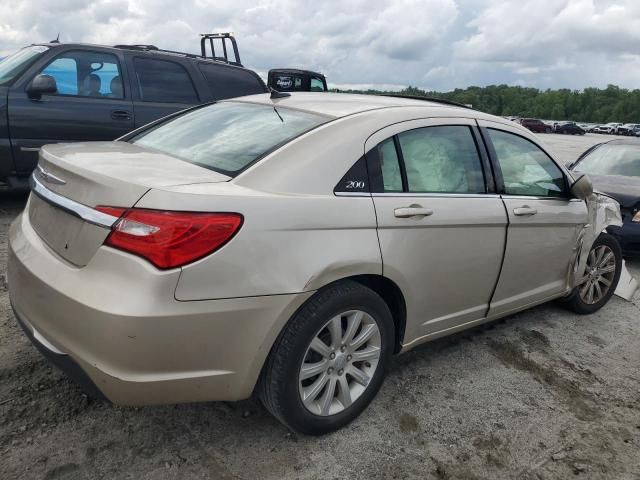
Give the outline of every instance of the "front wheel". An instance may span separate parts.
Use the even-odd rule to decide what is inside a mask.
[[[389,308],[378,294],[357,282],[343,281],[331,285],[319,291],[293,316],[277,340],[264,367],[258,390],[261,401],[272,414],[291,429],[304,434],[319,435],[335,431],[355,419],[371,402],[383,382],[386,365],[393,351],[394,325]]]
[[[621,249],[616,239],[603,232],[595,241],[588,255],[585,276],[581,284],[576,286],[566,301],[567,306],[576,313],[583,314],[590,314],[596,312],[608,302],[616,289],[620,277],[622,265],[622,254]]]

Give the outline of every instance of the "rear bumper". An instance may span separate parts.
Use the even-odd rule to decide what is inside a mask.
[[[198,301],[176,301],[173,294],[181,271],[159,271],[140,259],[107,247],[100,247],[86,267],[79,268],[64,261],[48,248],[29,224],[27,215],[23,214],[12,224],[9,235],[9,260],[8,265],[10,298],[18,319],[25,325],[26,332],[44,354],[76,378],[89,390],[94,388],[112,402],[125,405],[138,405],[218,400],[238,400],[250,396],[272,344],[283,326],[295,311],[313,293]]]
[[[61,352],[44,340],[40,333],[20,317],[14,309],[14,314],[19,325],[23,330],[25,334],[42,355],[71,378],[85,393],[94,398],[102,400],[108,400],[87,374],[82,369],[70,356]]]

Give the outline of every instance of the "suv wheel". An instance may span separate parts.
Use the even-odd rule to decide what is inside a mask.
[[[622,264],[622,253],[618,242],[610,235],[602,233],[594,243],[588,256],[584,282],[575,287],[572,293],[566,300],[567,306],[576,313],[583,314],[588,314],[596,312],[608,302],[617,287],[621,272]]]
[[[295,314],[277,340],[265,365],[259,384],[259,395],[266,408],[283,423],[296,432],[314,435],[324,434],[338,429],[355,419],[373,399],[382,384],[386,366],[393,350],[394,326],[389,308],[378,294],[356,282],[344,280],[319,291]]]

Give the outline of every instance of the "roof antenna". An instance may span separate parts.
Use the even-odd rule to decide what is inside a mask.
[[[271,87],[268,87],[271,93],[270,97],[273,101],[273,99],[283,98],[291,96],[291,94],[286,92],[281,92]]]
[[[51,41],[50,43],[60,43],[59,39],[60,35],[60,32],[58,32],[56,39]]]

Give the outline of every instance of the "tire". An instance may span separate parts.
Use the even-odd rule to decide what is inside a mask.
[[[357,417],[374,398],[384,380],[385,370],[394,348],[394,322],[389,308],[382,298],[372,290],[354,281],[340,281],[321,289],[294,314],[277,339],[263,368],[258,387],[258,395],[267,410],[291,430],[308,435],[322,435],[336,430],[346,425]],[[316,373],[303,380],[302,364],[322,366]],[[376,328],[377,332],[361,346],[356,346],[357,341]],[[344,340],[349,336],[348,326],[356,324],[360,315],[360,326],[353,331],[351,342]],[[336,344],[329,325],[340,328],[340,338]],[[363,356],[365,351],[370,360],[351,360],[355,355]],[[358,382],[354,375],[359,372],[368,375],[368,380],[363,376]],[[379,355],[377,360],[370,357],[377,346]],[[325,345],[317,351],[319,339]],[[349,345],[344,349],[340,348],[339,343]],[[336,391],[329,395],[331,384]],[[307,399],[303,401],[303,396],[308,394]]]
[[[551,128],[546,128],[544,133],[548,133],[547,134],[553,133],[552,132]]]
[[[604,252],[601,261],[610,253],[614,255],[610,266],[616,265],[612,275],[597,275],[588,279],[582,284],[575,287],[570,295],[565,299],[565,303],[568,308],[578,314],[590,314],[594,313],[603,307],[609,300],[614,293],[620,277],[622,265],[622,252],[619,244],[616,239],[606,233],[602,233],[596,240],[591,249],[587,265],[587,271],[592,266],[600,251]],[[592,288],[589,282],[594,283],[593,278],[601,291],[605,288],[608,290],[597,300],[597,288],[593,288],[593,297],[590,303],[588,296],[589,292]],[[603,277],[611,284],[606,286]]]

